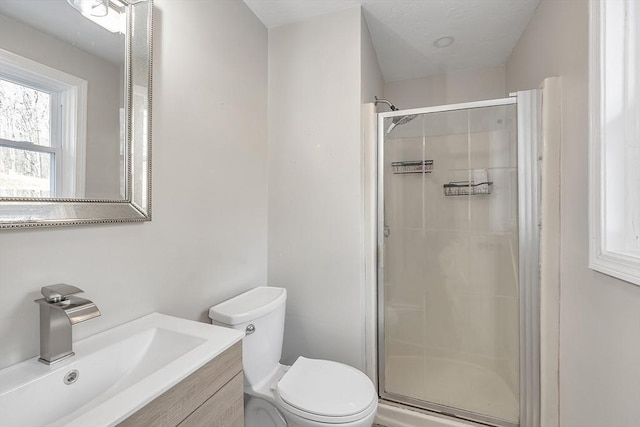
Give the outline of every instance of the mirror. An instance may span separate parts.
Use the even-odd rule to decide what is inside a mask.
[[[152,0],[108,0],[108,13],[100,18],[77,10],[69,3],[95,3],[95,0],[1,0],[0,5],[0,228],[134,221],[145,221],[151,219],[151,143],[150,139],[151,101],[151,34]]]

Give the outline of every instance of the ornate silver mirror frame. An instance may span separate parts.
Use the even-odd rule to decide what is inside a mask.
[[[126,140],[126,197],[122,200],[66,199],[0,198],[0,228],[14,228],[147,221],[151,221],[151,131],[152,45],[152,0],[129,0],[127,7],[126,61],[125,82],[126,87],[125,106],[127,114],[125,118]]]

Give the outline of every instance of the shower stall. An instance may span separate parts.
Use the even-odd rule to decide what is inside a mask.
[[[378,114],[378,197],[377,230],[378,258],[378,378],[380,397],[385,400],[454,417],[501,426],[536,427],[539,423],[539,182],[539,92],[526,90],[504,99],[408,110],[396,110]]]

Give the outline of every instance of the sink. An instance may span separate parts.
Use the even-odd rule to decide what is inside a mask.
[[[113,425],[119,423],[243,338],[244,334],[240,331],[182,319],[157,313],[153,313],[74,343],[75,356],[51,366],[44,365],[34,358],[0,371],[0,425],[4,427]]]

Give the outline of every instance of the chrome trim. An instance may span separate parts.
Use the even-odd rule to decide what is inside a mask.
[[[536,90],[518,92],[517,115],[518,173],[519,258],[520,331],[520,427],[538,427],[540,423],[540,241],[541,196],[540,192],[541,180],[541,136],[540,122],[541,92]]]
[[[510,97],[506,98],[501,98],[492,100],[478,101],[429,107],[425,107],[410,109],[390,111],[391,112],[378,113],[378,117],[387,118],[401,116],[416,115],[451,111],[490,107],[505,105],[516,104],[518,100],[514,97]]]
[[[448,406],[411,398],[406,396],[398,395],[391,393],[386,393],[386,397],[383,397],[384,400],[398,404],[407,407],[407,409],[412,408],[422,409],[428,412],[432,412],[440,415],[457,419],[464,421],[477,422],[493,426],[508,427],[519,427],[518,423],[514,423],[510,421],[492,417],[485,415]]]
[[[119,200],[53,198],[40,199],[32,198],[0,198],[0,229],[59,226],[151,221],[151,164],[152,79],[152,68],[153,0],[141,0],[128,4],[127,9],[128,28],[125,54],[127,59],[126,80],[126,132],[127,136],[126,149],[127,190],[125,199]],[[131,115],[138,103],[132,96],[134,85],[146,87],[146,102],[139,106],[147,112],[147,122],[133,121]],[[132,39],[133,21],[140,14],[139,24],[144,23],[145,28],[136,24],[136,35],[142,37],[143,43],[135,46]],[[145,152],[146,159],[140,159],[133,154],[134,148],[139,148]],[[142,132],[143,139],[136,138],[137,131]],[[132,73],[133,68],[141,69],[141,73]],[[131,178],[137,174],[139,185]],[[140,55],[138,50],[144,51],[144,55]],[[147,165],[139,172],[141,165]],[[140,58],[148,58],[147,62]],[[138,159],[140,164],[136,167]]]
[[[78,380],[80,375],[78,370],[74,369],[65,374],[65,375],[63,379],[64,384],[69,385],[73,384],[74,383]]]
[[[377,120],[377,223],[377,237],[376,241],[377,259],[377,302],[378,308],[377,312],[378,324],[378,390],[379,396],[384,396],[385,372],[385,366],[384,351],[385,347],[384,296],[384,236],[385,232],[384,199],[384,140],[385,136],[384,121],[385,117],[379,112]]]

